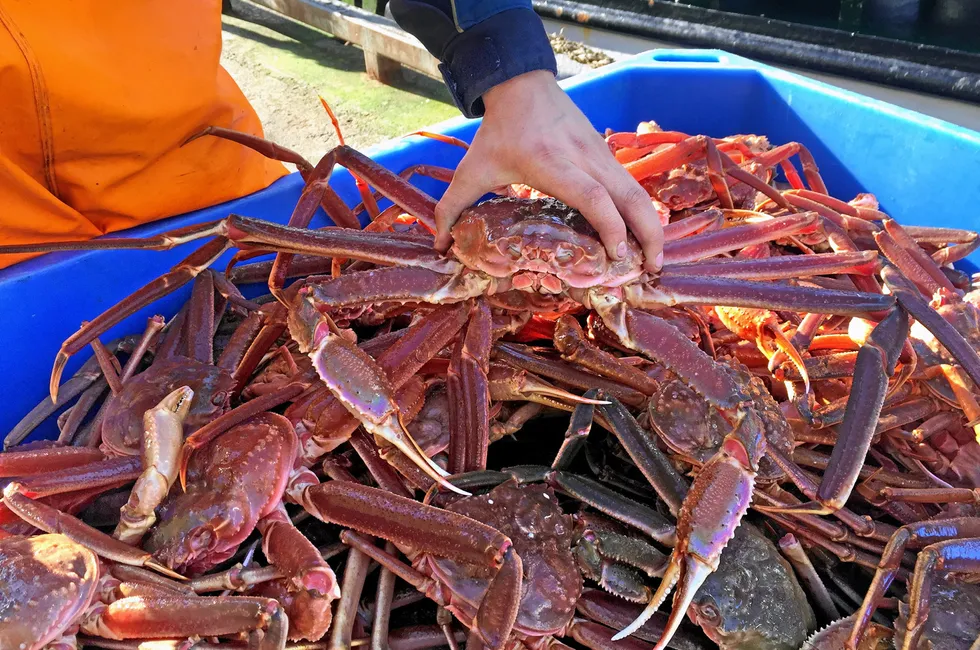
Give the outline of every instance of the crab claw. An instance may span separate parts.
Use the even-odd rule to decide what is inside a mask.
[[[668,566],[658,589],[645,609],[635,621],[612,638],[613,642],[624,639],[640,629],[658,610],[675,585],[679,583],[678,589],[674,596],[671,613],[665,626],[663,634],[653,650],[663,650],[674,636],[682,621],[698,590],[715,568],[695,556],[681,557],[675,554]]]
[[[717,569],[721,556],[750,504],[759,462],[765,451],[762,423],[753,411],[740,409],[736,414],[734,430],[726,436],[721,448],[701,469],[681,507],[677,527],[677,542],[659,588],[644,611],[634,622],[613,637],[614,642],[625,638],[637,630],[654,615],[675,585],[679,585],[663,635],[653,650],[662,650],[671,639],[682,621],[697,591],[709,575]]]
[[[427,456],[407,431],[394,398],[394,393],[385,374],[369,355],[343,336],[330,332],[324,336],[310,355],[314,368],[327,387],[352,415],[358,418],[368,432],[387,441],[400,451],[438,484],[447,489],[465,496],[470,494],[452,485],[445,477],[450,475]]]
[[[811,384],[807,368],[801,354],[793,344],[777,326],[767,328],[773,337],[773,342],[778,352],[782,352],[787,357],[788,357],[799,373],[804,383],[804,395],[808,397],[811,393]],[[769,368],[770,372],[775,371],[775,365],[774,360],[778,358],[774,354],[770,359]]]

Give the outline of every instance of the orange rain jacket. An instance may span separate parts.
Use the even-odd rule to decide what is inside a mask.
[[[288,172],[285,167],[237,144],[216,138],[202,138],[181,146],[190,137],[212,124],[262,136],[260,121],[235,82],[221,66],[221,3],[217,0],[174,0],[143,2],[105,2],[101,0],[0,0],[0,245],[86,239],[215,204],[260,190]],[[30,256],[0,256],[0,269]]]

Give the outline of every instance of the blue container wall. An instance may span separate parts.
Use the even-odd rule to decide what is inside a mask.
[[[810,149],[832,194],[846,200],[863,191],[876,193],[884,210],[905,224],[936,225],[980,229],[980,134],[721,52],[660,50],[643,54],[570,81],[565,88],[599,130],[632,131],[640,121],[655,120],[662,128],[718,137],[741,133],[765,134],[775,145],[797,140]],[[197,246],[189,243],[169,251],[98,251],[52,254],[0,271],[0,366],[3,372],[0,435],[6,432],[46,395],[51,365],[62,342],[79,326],[177,263]],[[286,223],[303,184],[295,173],[260,193],[216,207],[137,228],[124,234],[137,238],[235,213]],[[366,152],[395,172],[417,163],[454,167],[462,157],[462,149],[415,136]],[[104,341],[141,331],[148,317],[158,313],[171,317],[190,293],[188,286],[131,316],[100,338]],[[474,121],[456,120],[431,128],[470,141],[478,125]],[[350,205],[360,201],[349,175],[339,169],[331,182]],[[441,196],[446,184],[420,177],[413,182],[434,196]],[[92,352],[87,348],[73,357],[64,374],[67,379]],[[38,434],[53,435],[52,421]],[[216,265],[222,269],[232,253],[228,253]],[[321,213],[313,226],[327,224]],[[980,253],[970,260],[980,264]]]

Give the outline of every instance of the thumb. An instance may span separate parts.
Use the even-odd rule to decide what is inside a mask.
[[[474,204],[479,198],[502,184],[494,181],[491,165],[480,162],[480,158],[473,156],[475,150],[471,148],[459,165],[449,186],[435,208],[435,218],[437,229],[435,248],[441,252],[447,251],[452,241],[450,230],[464,210]]]

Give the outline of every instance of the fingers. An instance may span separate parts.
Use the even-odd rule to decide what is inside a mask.
[[[548,172],[531,184],[569,206],[580,211],[597,232],[611,259],[621,259],[626,253],[626,225],[610,194],[602,183],[572,164],[550,162],[547,168]]]
[[[597,181],[605,187],[628,228],[638,241],[644,253],[646,270],[653,272],[659,271],[663,262],[663,231],[659,215],[646,191],[617,163],[595,175]]]
[[[474,143],[458,166],[451,183],[435,208],[435,217],[437,228],[435,248],[444,254],[449,248],[452,241],[450,231],[463,210],[471,206],[482,196],[500,186],[500,182],[495,180],[491,171],[494,165],[482,163],[481,150]]]

